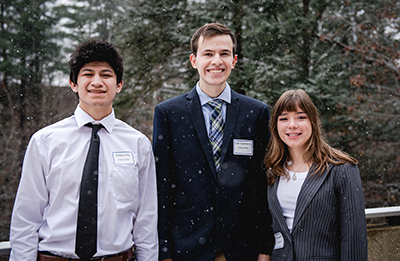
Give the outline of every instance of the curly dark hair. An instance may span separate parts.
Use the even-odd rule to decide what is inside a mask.
[[[92,39],[83,42],[76,47],[75,51],[71,54],[70,59],[68,63],[70,70],[70,79],[73,83],[77,84],[77,77],[81,68],[86,64],[93,62],[107,62],[113,69],[117,77],[117,85],[122,81],[123,69],[123,59],[121,55],[114,45],[104,40],[96,39]]]

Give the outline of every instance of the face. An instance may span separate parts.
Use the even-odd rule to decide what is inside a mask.
[[[200,78],[200,86],[203,91],[208,94],[208,91],[217,90],[223,90],[225,87],[227,78],[228,78],[237,61],[237,56],[233,54],[233,43],[229,35],[219,35],[211,37],[205,39],[201,36],[199,39],[198,46],[197,55],[192,54],[190,57],[191,64],[198,71]]]
[[[297,149],[304,150],[306,142],[310,139],[312,132],[312,128],[311,123],[307,114],[297,107],[296,111],[292,112],[283,111],[279,117],[278,115],[277,128],[279,136],[284,143],[288,146],[289,150]]]
[[[83,110],[96,119],[94,116],[100,117],[104,117],[111,113],[112,109],[112,102],[115,97],[121,90],[123,83],[121,82],[117,85],[117,77],[112,67],[106,62],[92,62],[84,65],[80,70],[77,79],[77,84],[70,81],[70,85],[74,92],[78,93],[80,106]]]

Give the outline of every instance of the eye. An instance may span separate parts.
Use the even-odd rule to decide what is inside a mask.
[[[288,119],[285,117],[280,117],[279,116],[278,121],[285,121]]]
[[[302,115],[298,117],[298,119],[303,120],[304,120],[308,119],[307,115]]]

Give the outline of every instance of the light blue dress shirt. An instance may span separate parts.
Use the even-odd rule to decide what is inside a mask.
[[[207,131],[208,136],[209,135],[210,129],[210,115],[212,111],[212,110],[211,106],[207,103],[212,100],[213,100],[213,98],[212,98],[202,91],[200,87],[198,82],[196,86],[196,90],[199,96],[200,102],[202,106],[202,110],[205,123]],[[231,104],[231,89],[228,83],[226,83],[226,86],[221,94],[217,97],[215,99],[220,99],[224,101],[221,111],[224,123],[226,122],[226,117],[227,103]]]

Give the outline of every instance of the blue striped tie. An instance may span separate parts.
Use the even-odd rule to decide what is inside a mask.
[[[215,99],[208,102],[213,110],[210,116],[210,127],[209,138],[212,148],[213,156],[216,169],[217,173],[219,173],[221,168],[221,149],[223,137],[224,128],[224,124],[221,111],[223,100]]]

